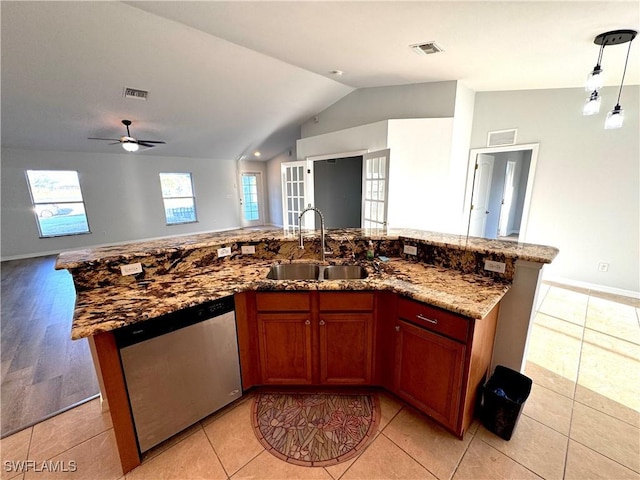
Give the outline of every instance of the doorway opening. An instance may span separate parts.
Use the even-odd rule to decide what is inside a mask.
[[[334,229],[360,227],[362,220],[361,204],[362,194],[362,167],[363,163],[362,156],[316,160],[313,165],[314,197],[315,206],[325,215],[325,227]]]
[[[468,236],[523,242],[525,238],[534,176],[537,160],[538,144],[525,144],[505,147],[471,149],[465,203]]]

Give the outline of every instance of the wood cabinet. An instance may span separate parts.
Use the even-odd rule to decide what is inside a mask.
[[[374,352],[373,337],[374,326],[373,314],[374,294],[370,292],[257,292],[256,297],[256,320],[261,384],[350,384],[370,384],[372,373],[372,360]]]
[[[461,438],[472,422],[479,388],[485,381],[489,372],[498,313],[498,305],[483,320],[475,320],[385,291],[308,291],[304,292],[246,292],[236,295],[236,312],[243,384],[244,390],[259,385],[378,385],[392,391]]]
[[[374,300],[374,295],[370,292],[319,292],[319,346],[320,384],[343,384],[354,385],[371,383],[372,371],[374,318],[372,312]]]
[[[444,425],[454,428],[458,417],[465,348],[465,345],[399,319],[397,327],[395,373],[394,389],[397,394]]]
[[[393,389],[396,394],[427,414],[461,438],[472,421],[479,388],[487,377],[490,364],[498,310],[498,306],[483,320],[470,319],[405,298],[399,298],[397,309],[398,313],[395,328],[395,368]]]

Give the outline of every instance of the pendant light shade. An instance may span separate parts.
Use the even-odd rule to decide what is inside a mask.
[[[624,111],[618,103],[607,115],[604,128],[607,129],[614,129],[621,128],[623,124],[624,116]]]
[[[583,115],[593,115],[599,113],[600,109],[601,101],[601,97],[598,92],[599,91],[594,90],[588,98],[587,98],[583,107]]]
[[[604,81],[603,70],[599,64],[594,67],[592,72],[588,76],[585,88],[586,91],[598,91],[603,85]]]

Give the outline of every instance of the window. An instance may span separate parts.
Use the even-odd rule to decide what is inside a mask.
[[[167,225],[187,223],[192,223],[197,221],[195,206],[195,199],[193,191],[192,177],[191,173],[160,173],[160,179],[166,219]]]
[[[40,238],[90,233],[77,171],[33,170],[26,170],[28,184],[40,234]]]

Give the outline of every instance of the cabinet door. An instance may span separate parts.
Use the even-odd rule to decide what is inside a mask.
[[[465,345],[403,321],[398,321],[396,327],[396,366],[394,382],[395,393],[451,429],[455,429],[459,412],[464,362]]]
[[[373,339],[373,315],[369,313],[321,313],[319,324],[320,362],[321,384],[367,384],[371,382]]]
[[[259,346],[262,380],[262,384],[310,384],[312,379],[311,322],[309,313],[257,314],[259,338],[258,342]]]

